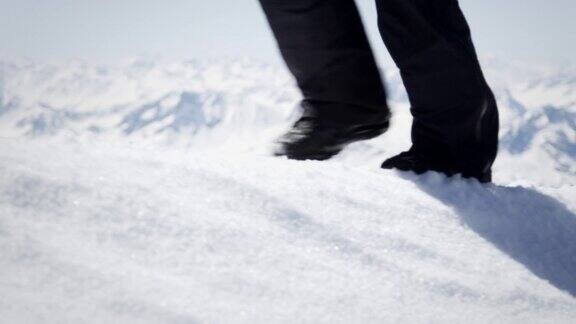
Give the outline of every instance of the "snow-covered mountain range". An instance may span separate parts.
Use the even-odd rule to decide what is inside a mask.
[[[0,110],[0,136],[7,138],[65,138],[76,141],[109,139],[142,143],[159,143],[175,146],[229,147],[238,150],[254,150],[264,153],[267,146],[294,118],[299,95],[291,79],[284,69],[244,59],[240,60],[161,62],[138,60],[116,65],[98,66],[75,61],[62,64],[38,64],[27,61],[7,62],[3,64],[3,98]],[[576,70],[555,71],[504,63],[493,58],[484,61],[486,73],[497,95],[501,113],[501,153],[495,169],[496,179],[507,183],[540,184],[555,186],[566,184],[576,185]],[[362,146],[357,154],[347,154],[358,163],[378,163],[370,159],[367,152],[381,160],[392,153],[407,148],[409,144],[406,133],[410,123],[407,99],[397,71],[390,69],[384,71],[397,126],[388,135]]]

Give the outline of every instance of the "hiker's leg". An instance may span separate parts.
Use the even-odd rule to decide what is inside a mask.
[[[277,41],[281,53],[289,69],[294,76],[306,102],[318,109],[330,111],[325,118],[352,118],[364,114],[387,112],[385,93],[377,67],[355,4],[353,0],[259,0],[262,6]]]
[[[412,107],[413,122],[412,133],[413,148],[439,163],[456,163],[463,172],[475,173],[489,170],[495,158],[497,150],[498,122],[497,106],[494,97],[483,76],[470,35],[470,30],[456,0],[376,0],[379,18],[379,27],[383,40],[400,70]]]

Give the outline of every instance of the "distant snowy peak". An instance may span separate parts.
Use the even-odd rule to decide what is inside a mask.
[[[290,119],[298,95],[290,77],[279,68],[243,59],[213,62],[159,62],[133,61],[121,66],[92,66],[84,63],[70,62],[60,65],[23,62],[5,64],[5,79],[9,80],[4,87],[4,104],[0,113],[1,135],[10,137],[69,136],[83,136],[111,135],[117,138],[121,137],[161,139],[168,135],[172,141],[175,136],[190,141],[199,131],[225,127],[237,129],[276,126]]]
[[[554,106],[568,109],[572,111],[576,111],[576,71],[572,71],[570,72],[564,72],[554,76],[538,79],[528,83],[524,89],[520,89],[520,91],[517,95],[521,97],[523,102],[527,105],[532,107],[545,106]]]
[[[4,63],[4,70],[6,101],[18,98],[20,105],[31,105],[41,103],[59,107],[72,106],[76,109],[86,109],[149,101],[153,100],[174,91],[194,90],[201,92],[208,90],[221,91],[241,90],[249,86],[270,87],[290,81],[286,74],[277,73],[278,68],[260,63],[243,60],[235,60],[212,62],[185,61],[181,62],[152,62],[141,60],[135,60],[123,64],[104,66],[91,65],[75,61],[58,64],[42,64],[30,62]]]

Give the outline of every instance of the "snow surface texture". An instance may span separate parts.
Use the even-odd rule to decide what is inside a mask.
[[[0,313],[3,323],[256,323],[572,323],[576,315],[576,87],[574,70],[555,73],[489,60],[485,62],[486,72],[497,95],[501,110],[501,153],[495,168],[495,184],[485,185],[432,173],[421,176],[378,169],[381,160],[409,147],[409,106],[396,70],[384,71],[395,115],[391,131],[380,138],[351,146],[330,162],[299,162],[269,157],[270,142],[296,118],[298,93],[285,70],[247,60],[208,62],[162,62],[136,61],[116,66],[95,66],[77,62],[46,65],[17,60],[3,65],[3,89],[0,93]]]

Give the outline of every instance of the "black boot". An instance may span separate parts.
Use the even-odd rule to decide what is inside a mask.
[[[370,139],[379,136],[388,129],[390,116],[387,108],[377,113],[371,110],[364,110],[359,107],[353,107],[354,114],[350,115],[350,107],[343,107],[333,103],[317,102],[312,102],[305,100],[302,104],[303,112],[302,116],[292,127],[289,131],[277,140],[278,147],[274,153],[277,156],[286,156],[291,159],[302,160],[323,160],[328,159],[340,152],[348,144],[358,141]]]
[[[412,147],[409,151],[403,152],[384,161],[381,167],[384,169],[395,169],[403,171],[411,171],[417,174],[421,174],[430,171],[434,171],[442,173],[448,176],[452,176],[458,174],[465,178],[474,178],[483,183],[487,183],[491,182],[491,169],[485,170],[475,170],[467,169],[462,165],[453,160],[445,158],[432,157],[417,151]]]

